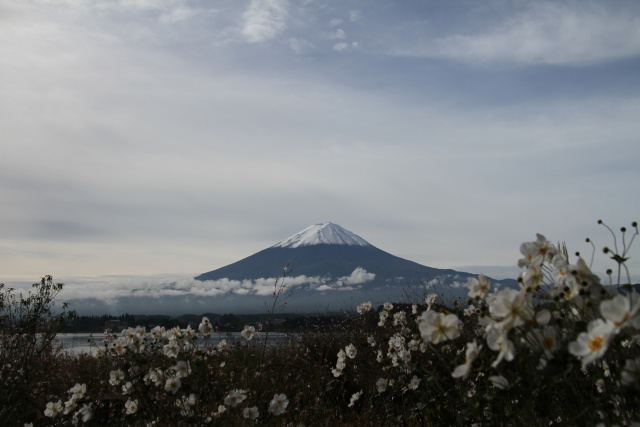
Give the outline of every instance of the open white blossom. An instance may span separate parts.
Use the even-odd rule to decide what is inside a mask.
[[[245,325],[243,331],[241,331],[241,336],[247,340],[251,340],[255,335],[256,333],[255,326]]]
[[[568,348],[569,352],[575,356],[581,358],[583,368],[595,360],[603,356],[607,349],[611,340],[614,335],[616,328],[614,324],[601,319],[597,319],[587,324],[587,331],[579,334],[576,341],[570,342]]]
[[[419,329],[422,337],[425,341],[437,344],[444,341],[456,338],[460,335],[459,327],[460,323],[458,317],[454,314],[448,314],[438,313],[432,310],[428,310],[424,312],[420,318],[422,320],[419,324]]]

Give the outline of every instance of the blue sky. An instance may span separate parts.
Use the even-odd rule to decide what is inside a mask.
[[[3,0],[0,4],[0,256],[3,282],[32,281],[48,273],[63,282],[109,275],[195,275],[221,267],[270,246],[314,223],[333,221],[382,249],[428,266],[516,265],[519,245],[541,232],[553,241],[566,241],[571,251],[590,252],[583,239],[590,235],[599,247],[611,241],[596,221],[601,218],[616,229],[639,219],[640,143],[640,3],[632,1],[323,1],[53,0],[43,1]]]

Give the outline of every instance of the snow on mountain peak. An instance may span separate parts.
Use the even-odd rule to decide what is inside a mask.
[[[330,223],[323,223],[310,226],[272,247],[291,248],[297,248],[301,246],[324,244],[351,245],[354,246],[369,246],[370,244],[360,237],[336,224]]]

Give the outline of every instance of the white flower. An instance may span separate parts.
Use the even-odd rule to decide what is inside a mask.
[[[479,299],[484,300],[487,293],[490,289],[491,285],[489,281],[487,281],[484,275],[480,274],[477,279],[475,278],[469,278],[465,286],[469,289],[468,296],[471,298],[475,298]]]
[[[482,346],[478,347],[477,343],[474,339],[474,341],[467,343],[465,356],[465,360],[464,364],[457,366],[452,373],[452,377],[457,378],[461,378],[466,379],[470,372],[472,363],[478,356]]]
[[[389,381],[388,379],[380,378],[379,378],[376,383],[376,386],[378,393],[382,393],[386,391],[387,387],[388,387]]]
[[[389,302],[385,302],[383,305],[384,310],[389,311],[391,311],[393,308],[393,304]]]
[[[625,365],[621,374],[621,384],[628,386],[639,386],[640,378],[640,357],[634,359],[630,359],[625,362]]]
[[[170,357],[176,358],[180,349],[178,342],[174,339],[170,339],[168,343],[167,344],[163,346],[163,352],[165,356]]]
[[[217,412],[211,414],[215,417],[218,417],[226,412],[227,409],[226,406],[222,405],[219,405],[218,408]]]
[[[438,313],[432,310],[426,310],[421,317],[422,321],[419,324],[419,328],[422,338],[426,341],[436,344],[447,340],[457,338],[460,334],[459,329],[459,318],[454,314],[448,314]]]
[[[372,304],[370,301],[362,303],[358,306],[357,307],[357,312],[360,314],[362,314],[371,310],[372,306]]]
[[[122,387],[122,391],[124,395],[131,393],[133,387],[131,382],[126,382]]]
[[[233,407],[237,406],[237,405],[245,400],[247,396],[246,397],[246,392],[243,390],[238,389],[234,389],[228,393],[224,400],[225,405]]]
[[[381,310],[379,314],[379,319],[378,326],[384,326],[389,314],[388,311],[384,310]]]
[[[412,390],[416,390],[418,387],[421,381],[421,379],[414,375],[410,382],[408,386],[408,388]]]
[[[210,335],[213,330],[213,328],[208,318],[207,317],[203,317],[198,329],[201,334],[206,335]]]
[[[393,324],[395,326],[401,325],[405,325],[406,323],[406,313],[403,311],[402,311],[395,313],[393,316],[394,319]]]
[[[62,401],[60,400],[57,402],[48,402],[45,409],[44,414],[45,416],[53,418],[59,414],[62,410]]]
[[[118,338],[112,343],[111,348],[117,355],[121,355],[125,353],[126,351],[126,342],[124,341],[120,338]]]
[[[350,404],[349,402],[348,407],[353,407],[355,403],[361,396],[363,392],[362,390],[358,392],[357,392],[352,395],[350,399]]]
[[[569,343],[568,349],[571,354],[582,359],[582,364],[583,368],[595,360],[604,355],[615,332],[616,328],[614,324],[601,319],[597,319],[588,323],[587,332],[580,333],[577,340]]]
[[[87,422],[93,418],[93,411],[92,407],[93,403],[88,403],[90,404],[84,404],[82,408],[79,411],[80,415],[82,415],[82,421],[86,423]]]
[[[477,314],[478,310],[477,309],[474,305],[469,305],[469,307],[465,308],[463,311],[464,316],[468,316],[467,317]]]
[[[430,309],[433,304],[437,301],[438,295],[434,293],[430,294],[427,294],[424,299],[428,309]]]
[[[259,417],[259,412],[257,407],[248,407],[243,409],[243,417],[251,420],[255,420]]]
[[[70,400],[65,402],[64,405],[65,406],[64,413],[65,415],[68,414],[75,409],[77,405],[76,403],[76,399],[75,397],[71,397]]]
[[[520,251],[524,257],[518,261],[518,265],[520,268],[532,266],[539,267],[545,262],[551,262],[557,253],[557,251],[549,241],[542,235],[538,233],[536,242],[526,242],[521,244]]]
[[[248,341],[252,339],[256,333],[255,326],[245,325],[243,331],[241,331],[241,336],[247,340],[249,340]]]
[[[637,293],[633,292],[627,295],[619,294],[608,300],[602,301],[599,306],[601,314],[604,318],[615,326],[616,332],[623,328],[628,324],[639,329],[640,325],[640,297]]]
[[[490,313],[495,317],[500,327],[507,329],[519,326],[532,319],[533,319],[534,313],[530,297],[524,289],[519,291],[511,288],[506,288],[488,296],[487,301]]]
[[[488,378],[496,388],[501,389],[505,389],[509,387],[509,383],[507,379],[504,377],[499,375],[497,376],[492,376]]]
[[[125,404],[126,412],[127,415],[134,414],[138,409],[138,401],[129,399]]]
[[[175,377],[171,377],[166,380],[165,386],[165,390],[174,394],[176,394],[176,393],[181,386],[181,382],[179,378]]]
[[[349,345],[345,347],[345,352],[347,356],[351,359],[353,359],[356,357],[357,351],[356,347],[351,344],[349,344]]]
[[[269,405],[268,412],[272,413],[277,416],[285,412],[289,402],[287,399],[285,394],[275,394]]]
[[[191,368],[189,363],[184,361],[178,361],[176,365],[172,368],[176,373],[176,377],[180,378],[184,378],[188,376],[191,372]]]
[[[121,370],[117,370],[115,371],[110,371],[110,378],[109,383],[114,386],[119,384],[124,378],[124,372]]]
[[[166,332],[165,328],[160,326],[156,326],[150,331],[151,335],[155,341],[157,341],[162,340],[165,336]]]
[[[368,336],[367,339],[368,344],[373,347],[375,347],[376,343],[375,338],[372,336]]]
[[[77,399],[79,399],[83,397],[86,392],[86,384],[76,384],[68,391]]]
[[[493,326],[489,326],[486,333],[486,337],[489,348],[495,351],[499,351],[497,359],[492,363],[492,367],[496,368],[503,359],[509,361],[513,360],[515,353],[515,346],[513,342],[508,339],[507,332],[499,328]]]
[[[545,326],[541,329],[536,329],[531,332],[532,335],[535,340],[543,350],[546,357],[550,359],[552,357],[552,353],[556,351],[558,347],[557,343],[556,334],[556,328],[551,326]]]
[[[218,343],[217,348],[220,351],[226,350],[228,348],[228,344],[226,340],[224,339],[223,339]]]

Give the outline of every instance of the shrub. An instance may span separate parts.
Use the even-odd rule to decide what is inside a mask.
[[[55,298],[63,288],[63,284],[54,284],[51,276],[44,276],[40,282],[33,285],[33,291],[24,294],[0,284],[0,379],[5,386],[0,387],[0,419],[9,426],[26,418],[33,418],[33,414],[40,411],[44,402],[39,399],[45,390],[56,389],[55,380],[51,377],[59,354],[55,344],[55,337],[76,314],[72,311],[67,311],[67,304],[62,304],[61,311],[56,313]]]

